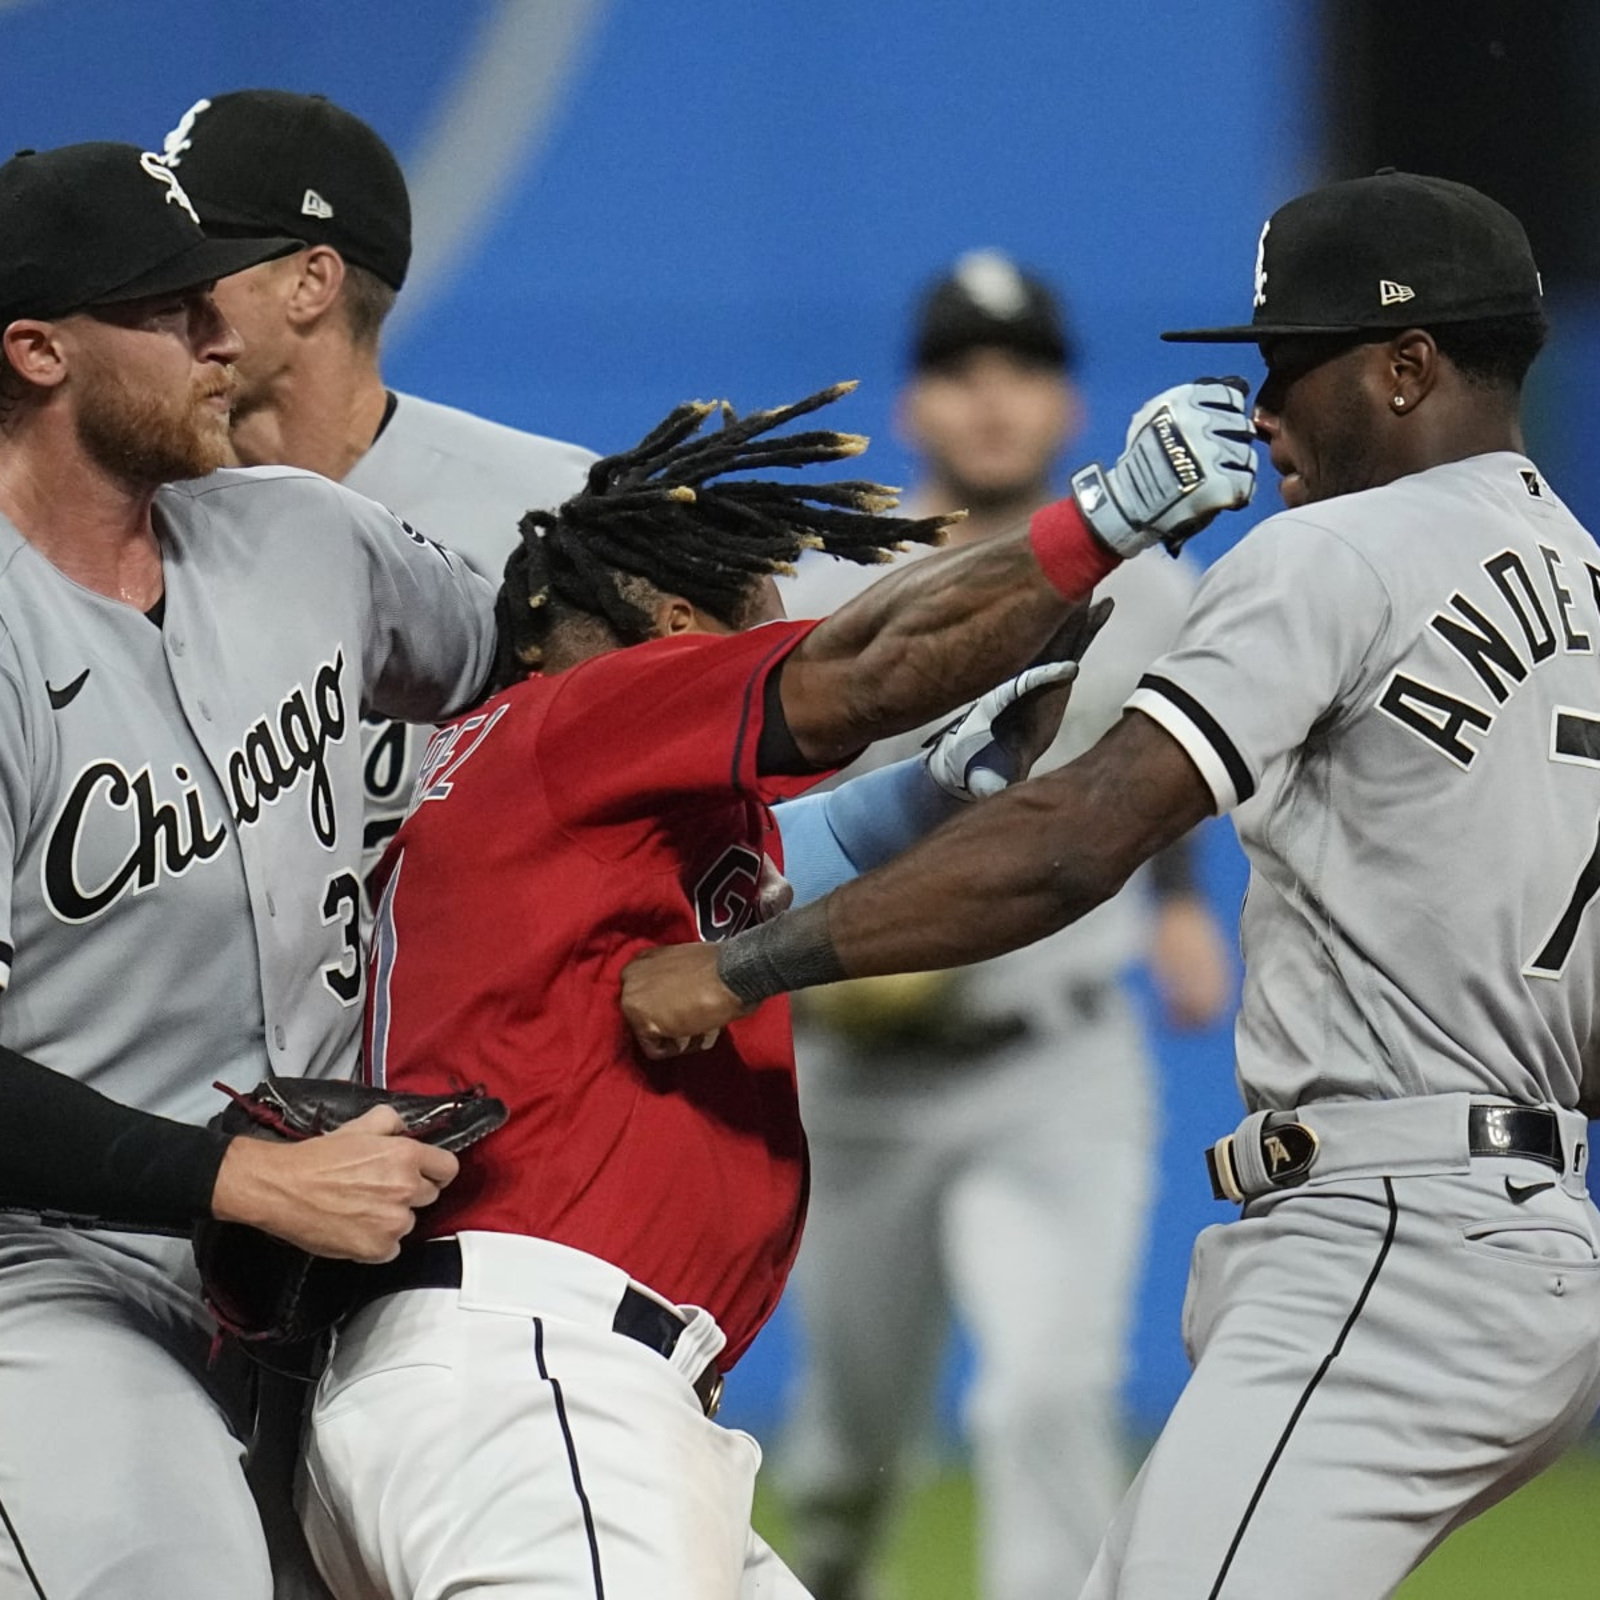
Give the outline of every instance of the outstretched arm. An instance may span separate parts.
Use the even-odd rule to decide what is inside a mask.
[[[1018,786],[939,830],[896,861],[849,884],[815,908],[817,932],[848,976],[962,965],[1017,949],[1077,919],[1117,892],[1139,865],[1213,812],[1212,794],[1177,741],[1141,713],[1129,712],[1089,751],[1065,767]]]
[[[840,978],[962,965],[1016,949],[1080,917],[1118,890],[1137,866],[1213,811],[1212,794],[1177,741],[1144,715],[1131,711],[1088,752],[1064,768],[1017,786],[951,821],[888,865],[852,881],[820,901],[717,945],[684,945],[649,953],[631,964],[624,975],[623,1008],[647,1055],[677,1055],[688,1039],[710,1033],[771,994]]]
[[[1079,612],[1052,640],[1044,660],[994,688],[928,741],[922,754],[859,775],[828,791],[807,795],[778,806],[775,816],[783,842],[784,872],[801,906],[852,878],[893,858],[969,804],[1026,778],[1058,733],[1083,652],[1111,612],[1109,598]]]
[[[1255,459],[1241,380],[1207,380],[1165,392],[1136,416],[1124,454],[1108,472],[1094,465],[1073,476],[1074,494],[1036,513],[1025,528],[966,548],[938,553],[876,583],[809,633],[782,665],[780,691],[785,721],[803,757],[819,766],[838,763],[872,740],[908,730],[972,698],[1034,659],[1080,598],[1123,559],[1161,541],[1174,550],[1221,510],[1246,504],[1253,490]]]

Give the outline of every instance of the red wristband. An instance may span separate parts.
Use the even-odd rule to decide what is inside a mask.
[[[1065,599],[1076,600],[1087,596],[1099,581],[1120,565],[1120,557],[1094,535],[1073,498],[1069,496],[1040,508],[1030,519],[1029,527],[1031,547],[1047,579]]]

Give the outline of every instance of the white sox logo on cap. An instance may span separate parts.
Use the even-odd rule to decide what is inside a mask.
[[[146,151],[140,155],[140,167],[146,174],[164,185],[167,191],[165,197],[166,202],[179,204],[198,227],[199,217],[175,175],[154,152]]]
[[[975,305],[988,315],[998,319],[1016,319],[1028,310],[1029,297],[1019,270],[1008,258],[993,250],[967,252],[957,263],[954,278]]]
[[[1266,304],[1266,296],[1267,272],[1265,266],[1265,242],[1271,227],[1270,218],[1263,226],[1258,242],[1258,247],[1254,271],[1254,287],[1253,306],[1258,309]]]
[[[181,163],[183,153],[193,146],[190,138],[196,118],[203,112],[211,108],[212,101],[203,98],[190,107],[183,115],[179,122],[164,138],[162,160],[168,166],[175,167]]]

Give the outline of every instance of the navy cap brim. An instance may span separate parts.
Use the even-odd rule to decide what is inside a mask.
[[[283,257],[303,248],[302,241],[285,237],[238,239],[206,237],[154,268],[113,289],[96,295],[91,305],[116,304],[178,291],[222,279],[267,261]]]
[[[1164,342],[1187,343],[1259,343],[1262,339],[1285,336],[1352,335],[1367,331],[1363,326],[1352,324],[1318,324],[1254,323],[1219,328],[1163,331],[1159,336]]]

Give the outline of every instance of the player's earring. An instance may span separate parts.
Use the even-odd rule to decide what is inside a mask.
[[[1392,403],[1396,410],[1400,410],[1405,407],[1406,401],[1402,395],[1397,394],[1393,396]]]

